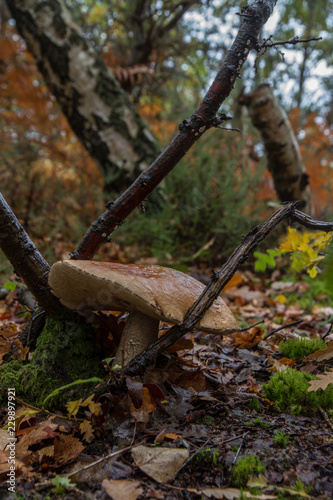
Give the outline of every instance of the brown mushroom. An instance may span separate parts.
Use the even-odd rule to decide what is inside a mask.
[[[179,324],[183,321],[184,315],[203,291],[204,285],[193,278],[174,269],[156,266],[134,265],[88,261],[70,260],[56,263],[52,266],[49,277],[49,283],[54,294],[69,309],[78,311],[105,310],[130,311],[124,330],[121,343],[115,357],[115,364],[122,364],[122,351],[124,351],[124,365],[158,338],[159,321],[164,321],[174,324]],[[238,326],[233,314],[222,299],[218,297],[196,327],[208,333],[228,334],[237,330]]]

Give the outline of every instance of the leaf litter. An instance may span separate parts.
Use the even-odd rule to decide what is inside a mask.
[[[287,295],[306,291],[304,284],[279,281],[276,275],[269,284],[258,281],[251,273],[237,273],[237,279],[224,290],[224,297],[238,319],[246,324],[240,331],[223,338],[201,332],[189,333],[168,351],[141,379],[125,378],[126,390],[117,394],[105,394],[96,400],[93,396],[85,400],[69,401],[62,414],[50,414],[31,407],[21,400],[16,400],[16,484],[18,493],[22,498],[42,499],[49,495],[53,498],[114,499],[233,498],[310,498],[327,499],[333,497],[333,457],[332,414],[296,414],[276,412],[274,403],[265,397],[261,385],[267,382],[271,374],[292,366],[315,375],[316,379],[309,382],[308,391],[319,391],[333,383],[333,337],[331,333],[324,339],[328,346],[298,361],[281,356],[279,342],[302,337],[323,337],[327,331],[333,308],[315,304],[311,312],[303,310],[299,303],[289,304]],[[18,338],[28,319],[11,291],[11,297],[0,303],[0,362],[5,362],[10,355],[15,359],[25,359],[29,354]],[[247,479],[244,490],[232,483],[232,471],[238,461],[249,455],[256,456],[265,467],[265,474]],[[6,440],[8,420],[3,408],[0,435],[0,493],[7,491],[6,482],[9,452]],[[104,332],[107,327],[116,328],[114,321],[103,318],[104,324],[96,328],[97,338],[107,338]],[[285,447],[277,444],[277,436],[289,436]],[[104,342],[107,358],[112,342]]]

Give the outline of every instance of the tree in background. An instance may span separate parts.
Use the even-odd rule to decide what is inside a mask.
[[[140,114],[148,121],[163,146],[177,128],[178,120],[187,116],[194,102],[199,100],[212,69],[216,67],[225,52],[233,33],[235,16],[230,15],[239,9],[236,1],[178,3],[174,2],[99,2],[78,1],[72,4],[76,22],[82,27],[83,37],[103,58],[125,88]],[[2,61],[1,85],[4,97],[1,118],[5,135],[1,153],[4,160],[1,175],[5,184],[4,191],[9,202],[49,258],[55,258],[49,246],[50,237],[54,242],[55,257],[60,258],[70,245],[64,245],[64,240],[78,240],[84,229],[101,210],[101,175],[68,126],[52,95],[37,71],[32,58],[24,49],[24,45],[11,26],[3,22]],[[254,193],[263,185],[265,190],[256,195],[263,201],[274,197],[273,191],[266,188],[272,184],[267,175],[261,182],[264,172],[260,158],[260,141],[242,118],[242,136],[238,137],[237,133],[209,132],[210,138],[184,161],[172,175],[172,181],[177,183],[178,193],[188,192],[187,200],[180,203],[172,193],[171,179],[167,181],[166,208],[160,217],[153,215],[133,221],[133,226],[127,224],[119,231],[120,241],[125,242],[127,236],[143,243],[151,240],[151,230],[156,235],[157,255],[161,255],[161,241],[169,241],[168,253],[178,253],[171,241],[180,241],[182,250],[188,247],[188,256],[194,255],[212,239],[212,232],[203,230],[208,208],[211,218],[220,221],[216,228],[220,236],[211,247],[211,253],[218,252],[225,245],[224,253],[232,247],[229,230],[223,221],[246,209],[240,205],[243,190]],[[317,195],[321,178],[329,179],[329,138],[312,114],[304,138],[298,136],[307,170],[316,186],[317,208],[323,210],[322,191]],[[285,64],[280,54],[272,49],[256,63],[260,80],[273,73],[273,83],[277,86],[285,77],[282,73]],[[200,167],[211,174],[210,206],[198,202],[202,198],[202,177],[198,171]],[[291,18],[289,23],[278,24],[276,31],[303,24],[301,16],[296,22]],[[286,0],[278,2],[279,13],[284,16],[291,3]],[[233,146],[242,152],[239,161],[230,160]],[[228,182],[229,199],[224,191],[216,189],[224,182]],[[295,110],[292,121],[296,132],[299,125],[294,118],[301,115]],[[251,63],[251,77],[244,75],[240,85],[246,80],[252,82],[253,72]],[[310,59],[319,45],[311,45]],[[257,212],[253,199],[246,203]],[[325,201],[330,201],[330,192],[325,190]],[[225,110],[231,109],[233,103],[226,101]],[[197,175],[192,175],[190,184],[187,177],[195,170]],[[313,133],[316,150],[310,143]],[[296,34],[292,30],[286,34],[291,37]],[[298,14],[307,16],[307,12],[302,10]],[[244,232],[240,224],[232,224]],[[137,234],[139,225],[143,229],[141,234]],[[200,235],[199,239],[202,245],[196,241],[195,235]],[[245,169],[250,169],[249,174],[244,176]],[[169,230],[163,235],[166,223]],[[324,141],[319,145],[320,133]],[[329,16],[323,22],[329,24]],[[74,215],[79,209],[80,217]]]

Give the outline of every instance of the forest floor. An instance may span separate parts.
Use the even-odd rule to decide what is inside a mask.
[[[309,293],[307,282],[283,282],[278,270],[274,272],[270,280],[259,279],[249,272],[239,274],[222,294],[239,321],[242,331],[223,338],[196,332],[189,335],[157,360],[155,367],[148,370],[141,381],[126,378],[126,392],[106,393],[96,401],[68,402],[67,410],[53,414],[33,408],[16,398],[15,403],[16,432],[15,451],[15,493],[10,491],[10,459],[8,415],[4,407],[1,412],[0,447],[0,498],[17,499],[111,499],[115,500],[200,498],[229,499],[247,498],[268,499],[306,498],[327,499],[333,498],[333,418],[323,410],[281,411],[264,394],[263,383],[267,383],[272,373],[292,366],[315,375],[332,369],[333,347],[333,334],[326,335],[327,353],[295,361],[279,354],[279,342],[299,336],[322,337],[328,332],[333,315],[333,310],[323,296],[314,298],[310,307],[302,308]],[[13,290],[0,303],[0,358],[4,363],[11,357],[25,359],[29,354],[17,338],[27,320]],[[205,281],[209,278],[203,271],[193,270],[194,276]]]

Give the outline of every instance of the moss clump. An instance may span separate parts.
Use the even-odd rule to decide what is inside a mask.
[[[290,436],[286,434],[284,430],[281,431],[277,430],[274,436],[274,441],[276,444],[282,448],[286,448],[290,440]]]
[[[196,462],[202,465],[212,465],[216,466],[220,465],[218,461],[219,455],[219,451],[217,450],[212,450],[209,448],[205,448],[207,449],[200,450],[197,454],[195,458]]]
[[[279,347],[280,352],[285,356],[291,359],[300,359],[311,354],[317,350],[327,348],[327,346],[323,340],[315,338],[313,339],[301,338],[299,339],[295,339],[289,340],[285,342],[280,342]]]
[[[329,409],[333,407],[333,385],[329,385],[324,391],[320,389],[317,391],[306,392],[309,386],[308,382],[317,378],[306,372],[301,372],[295,369],[288,368],[287,370],[278,372],[272,375],[268,383],[263,385],[263,390],[265,397],[276,402],[275,408],[279,411],[289,410],[294,414],[298,414],[302,412],[316,413],[318,406]]]
[[[244,487],[247,483],[251,476],[258,475],[264,473],[265,467],[260,462],[259,458],[252,455],[248,455],[239,459],[235,465],[232,470],[231,477],[232,484],[239,487]]]
[[[31,361],[27,363],[20,361],[13,361],[0,367],[0,388],[14,387],[17,395],[31,404],[40,407],[47,396],[57,388],[79,379],[87,379],[94,376],[103,376],[103,370],[99,350],[96,345],[94,333],[90,325],[87,325],[83,319],[78,317],[72,320],[63,321],[59,319],[47,319],[45,326],[37,342],[37,346]],[[74,386],[67,391],[62,391],[55,397],[48,400],[46,407],[50,409],[60,408],[67,401],[82,395],[82,391],[87,392],[93,388],[87,384]]]

